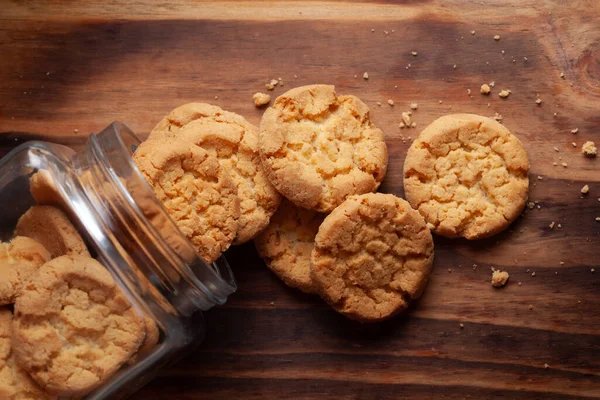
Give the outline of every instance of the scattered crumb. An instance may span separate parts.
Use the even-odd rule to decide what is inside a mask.
[[[471,93],[471,89],[467,89],[467,93],[470,97]]]
[[[542,104],[542,100],[539,98],[535,100],[535,103],[538,105]]]
[[[555,223],[553,220],[549,225],[550,229],[553,229],[555,225]]]
[[[552,166],[553,164],[553,166],[557,166],[557,162],[553,162]]]
[[[564,261],[560,261],[560,265],[564,265],[566,263]]]
[[[521,286],[522,284],[523,283],[519,281],[517,284],[519,285],[517,286]]]
[[[562,166],[566,168],[567,166],[568,168],[568,164],[565,162],[561,163]]]
[[[455,63],[453,66],[453,69],[456,69],[457,67],[457,66]]]
[[[592,268],[589,270],[593,273],[596,271],[594,270],[596,269]]]
[[[502,98],[507,98],[511,93],[512,92],[508,89],[503,89],[505,90],[500,91],[498,95]]]
[[[394,101],[390,99],[386,102],[391,106],[394,106]]]
[[[399,128],[402,129],[406,128],[406,124],[404,122],[400,122],[399,124]]]
[[[460,323],[460,328],[463,329],[464,328],[464,324],[462,323]]]
[[[218,96],[215,96],[215,99],[218,99]]]
[[[560,76],[559,74],[560,78],[564,79],[565,77],[564,73],[562,72],[560,72]]]
[[[490,93],[491,91],[491,89],[489,85],[487,84],[482,84],[480,89],[480,93],[486,95]]]
[[[509,278],[509,274],[506,271],[494,270],[492,276],[491,282],[492,286],[497,288],[500,287],[504,286]]]
[[[501,35],[495,35],[494,38],[494,40],[499,41],[501,37],[499,36]]]
[[[418,104],[416,103],[412,103],[411,102],[410,107],[413,110],[417,110],[418,108]]]
[[[573,147],[577,147],[577,146],[576,142],[573,142],[571,143]]]
[[[549,367],[549,366],[546,362],[544,365],[545,370],[546,369],[550,368]]]
[[[419,54],[415,51],[413,51],[410,53],[414,56],[417,56]]]
[[[451,273],[452,271],[452,269],[450,268],[448,268],[448,273]]]
[[[271,80],[269,83],[265,84],[265,88],[268,90],[272,91],[279,82],[276,80]]]
[[[439,104],[442,104],[444,102],[441,100],[439,100]]]
[[[557,225],[557,229],[558,227],[559,229],[563,227],[562,226],[560,223]]]
[[[590,141],[587,141],[582,145],[581,150],[584,155],[588,157],[595,157],[597,154],[597,149],[594,142]]]
[[[578,133],[578,128],[575,128],[571,130],[571,133],[574,134]]]
[[[417,124],[417,123],[413,121],[411,124],[411,128],[416,128]]]
[[[495,87],[495,81],[491,81],[489,84],[489,85],[491,88]]]
[[[378,102],[375,103],[379,106],[383,105],[382,104],[382,103],[378,101]]]
[[[588,194],[589,192],[589,187],[587,184],[585,185],[581,188],[581,193],[584,194]]]
[[[559,152],[559,150],[556,146],[553,148],[555,152]]]
[[[475,35],[476,32],[473,30],[469,32],[473,35]]]
[[[296,80],[298,78],[297,75],[294,74],[293,76]]]
[[[527,203],[527,207],[530,209],[533,209],[535,207],[535,203],[531,201]]]
[[[535,276],[536,275],[535,271],[531,273],[531,276]]]
[[[494,119],[499,122],[502,122],[503,118],[502,115],[496,112],[494,116],[493,115],[493,119]]]
[[[270,303],[271,306],[275,306],[275,304],[273,301],[271,302]]]
[[[504,49],[503,51],[502,49],[501,54],[503,54],[504,56],[505,52]]]
[[[402,120],[407,127],[411,125],[411,117],[410,119],[411,113],[409,112],[402,112]]]
[[[371,32],[375,32],[375,29],[371,29]]]
[[[530,304],[529,307],[530,310],[533,310],[534,308],[534,306]]]
[[[543,176],[539,176],[538,174],[537,179],[539,180],[543,180]]]
[[[367,72],[364,72],[363,77],[363,79],[368,80],[369,78],[369,76]]]
[[[76,127],[74,130],[74,133],[78,133],[79,131]]]
[[[271,96],[265,93],[260,92],[256,92],[253,96],[254,103],[256,107],[260,107],[267,104],[271,101]]]

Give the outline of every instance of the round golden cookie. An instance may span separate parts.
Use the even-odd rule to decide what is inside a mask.
[[[22,215],[17,224],[15,235],[28,237],[33,239],[40,243],[49,251],[52,259],[63,255],[81,255],[90,256],[84,241],[65,213],[59,209],[53,206],[32,206],[26,213]]]
[[[391,194],[371,193],[350,197],[325,218],[319,229],[312,254],[311,271],[313,282],[318,292],[334,309],[350,318],[364,322],[383,320],[407,308],[410,301],[420,297],[432,268],[434,247],[431,234],[422,216],[405,201]]]
[[[233,244],[240,244],[252,239],[268,225],[270,218],[277,209],[281,196],[267,178],[263,170],[258,152],[258,129],[239,115],[208,104],[200,103],[190,103],[179,107],[173,111],[160,122],[150,135],[150,139],[162,136],[173,136],[203,148],[212,156],[216,157],[225,168],[235,183],[240,201],[240,214],[238,232]]]
[[[23,289],[15,304],[15,316],[13,324],[13,348],[17,363],[25,370],[46,390],[54,394],[76,396],[85,394],[106,380],[139,349],[144,340],[145,330],[144,322],[105,268],[95,260],[88,257],[67,255],[52,260],[41,267],[35,279]]]
[[[266,110],[260,122],[259,150],[267,176],[280,193],[298,206],[322,212],[330,212],[350,195],[359,194],[375,191],[385,176],[387,165],[387,148],[383,132],[374,126],[370,119],[368,107],[355,96],[337,96],[333,85],[311,85],[292,89],[278,97],[272,107]]]
[[[469,239],[478,239],[491,236],[507,228],[521,213],[527,201],[529,181],[528,177],[529,163],[527,154],[520,141],[501,124],[489,118],[471,114],[454,114],[439,118],[424,129],[409,149],[404,165],[404,186],[406,198],[424,217],[430,227],[436,233],[449,238],[462,237]]]
[[[20,236],[13,238],[10,243],[0,243],[0,305],[12,304],[20,294],[21,290],[34,276],[40,267],[45,263],[51,259],[50,253],[41,244],[30,238]]]
[[[192,243],[202,258],[207,262],[212,263],[229,247],[236,236],[240,214],[239,200],[236,187],[229,175],[216,158],[209,155],[207,151],[195,145],[174,138],[164,137],[146,141],[139,146],[133,156],[134,161],[160,201],[183,233]]]
[[[20,366],[16,364],[13,356],[11,340],[11,335],[12,315],[11,311],[5,308],[0,308],[0,398],[7,400],[45,400],[56,399],[57,397],[43,391],[37,384]]]
[[[315,237],[325,215],[314,211],[297,207],[285,198],[272,218],[268,227],[254,241],[257,251],[268,267],[282,280],[289,286],[297,288],[307,293],[315,293],[310,275],[310,259]]]

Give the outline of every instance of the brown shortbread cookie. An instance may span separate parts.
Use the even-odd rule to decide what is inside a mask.
[[[334,309],[350,318],[365,322],[383,320],[407,308],[410,302],[420,296],[427,282],[433,263],[433,240],[422,216],[405,201],[391,194],[371,193],[350,197],[325,218],[319,229],[312,254],[311,272],[314,285],[319,293]]]
[[[241,116],[204,103],[191,103],[179,107],[173,111],[160,122],[150,135],[150,139],[162,136],[173,136],[203,148],[212,156],[216,157],[225,168],[235,183],[240,201],[240,214],[238,232],[233,244],[240,244],[252,239],[268,225],[270,218],[277,209],[281,198],[264,173],[258,152],[258,129]]]
[[[267,265],[273,272],[289,286],[297,288],[307,293],[315,293],[310,275],[310,259],[316,235],[320,225],[325,217],[325,215],[312,210],[303,209],[284,199],[278,210],[271,219],[269,226],[255,240],[256,249]]]
[[[132,306],[107,270],[95,260],[88,257],[67,255],[52,260],[41,267],[35,279],[25,287],[16,302],[12,336],[16,361],[25,370],[46,390],[55,394],[76,396],[83,395],[98,386],[107,379],[138,350],[144,339],[145,329],[143,320]]]
[[[20,367],[16,364],[13,356],[11,340],[11,335],[12,315],[11,311],[5,308],[0,308],[0,398],[7,400],[45,400],[56,399],[57,397],[43,391],[31,377]]]
[[[527,154],[520,141],[501,124],[489,118],[471,114],[456,114],[441,117],[424,129],[409,149],[404,166],[404,187],[407,199],[424,217],[435,233],[448,237],[464,237],[468,239],[478,239],[491,236],[507,228],[522,212],[528,197],[528,177],[529,163]]]
[[[298,206],[322,212],[329,212],[351,195],[375,191],[384,177],[387,166],[387,149],[383,132],[374,126],[370,119],[368,107],[355,96],[337,96],[333,85],[311,85],[292,89],[277,98],[273,106],[266,110],[261,120],[259,136],[259,150],[267,176],[279,192]]]
[[[30,280],[42,265],[51,259],[50,253],[41,244],[30,238],[19,236],[12,239],[10,243],[0,243],[0,305],[13,303],[20,293],[22,289]]]
[[[159,137],[142,143],[137,149],[133,156],[134,161],[160,201],[181,230],[193,244],[201,256],[209,263],[215,261],[231,244],[237,233],[240,210],[236,187],[229,175],[216,158],[209,155],[207,151],[195,145],[169,137]]]
[[[44,246],[50,252],[52,259],[64,255],[81,255],[90,256],[84,241],[65,213],[59,209],[53,206],[34,206],[29,209],[19,220],[15,231],[15,235],[30,237]]]

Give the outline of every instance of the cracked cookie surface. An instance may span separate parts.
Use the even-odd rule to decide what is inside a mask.
[[[12,336],[16,361],[44,389],[55,394],[76,396],[84,394],[101,384],[136,352],[144,340],[145,330],[144,322],[119,288],[108,271],[94,259],[83,256],[61,256],[43,265],[33,281],[25,287],[16,302]]]
[[[236,187],[229,175],[216,158],[209,155],[207,151],[195,145],[171,137],[160,137],[143,142],[133,155],[133,160],[152,189],[178,227],[192,243],[202,258],[209,263],[215,261],[232,243],[237,233],[240,210]]]
[[[20,217],[15,230],[15,235],[28,237],[33,239],[41,244],[49,251],[52,259],[64,255],[82,255],[89,256],[87,246],[75,227],[64,212],[56,207],[47,205],[33,206],[24,214]]]
[[[230,175],[237,188],[237,193],[240,200],[240,215],[237,235],[233,244],[241,244],[253,238],[267,226],[271,217],[278,207],[281,196],[269,181],[263,170],[258,151],[258,129],[239,115],[205,103],[190,103],[178,107],[160,121],[150,135],[150,139],[163,136],[173,136],[203,148],[212,156],[217,158]]]
[[[314,241],[320,225],[325,217],[325,215],[312,210],[303,209],[284,199],[279,208],[272,218],[270,223],[266,230],[255,239],[255,245],[259,254],[269,268],[285,283],[289,286],[297,288],[307,293],[315,293],[310,274],[311,253],[314,247]]]
[[[292,89],[278,97],[273,106],[266,110],[260,122],[259,135],[259,149],[265,171],[269,179],[281,194],[299,206],[321,212],[329,212],[351,195],[375,191],[383,179],[387,168],[387,149],[383,132],[374,126],[370,119],[368,107],[355,96],[337,96],[333,85],[311,85]]]
[[[521,213],[527,201],[529,182],[528,178],[529,162],[526,152],[518,138],[510,133],[504,126],[489,118],[471,114],[456,114],[441,117],[424,129],[409,149],[404,166],[404,187],[407,200],[422,214],[435,233],[451,238],[462,237],[469,239],[478,239],[491,236],[507,228]]]
[[[42,265],[51,259],[50,253],[39,243],[32,239],[27,237],[17,236],[8,243],[0,243],[0,305],[4,305],[13,303],[20,293],[22,289],[37,272]]]
[[[0,308],[0,398],[7,400],[47,400],[56,399],[57,397],[43,391],[31,377],[19,366],[15,362],[12,349],[11,333],[12,317],[12,312],[6,308]]]
[[[313,282],[318,292],[334,309],[350,318],[365,322],[383,320],[407,308],[410,302],[420,296],[427,282],[433,263],[433,243],[431,234],[422,216],[405,201],[391,194],[370,193],[350,197],[325,218],[319,229],[312,254],[311,271]]]

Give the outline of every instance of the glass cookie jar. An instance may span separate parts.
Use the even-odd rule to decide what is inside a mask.
[[[43,142],[28,142],[14,149],[0,161],[0,240],[11,240],[18,218],[36,203],[30,189],[30,180],[36,173],[52,189],[51,195],[43,201],[56,205],[69,215],[86,242],[92,256],[105,266],[142,316],[153,319],[159,328],[160,336],[158,343],[153,349],[135,357],[93,391],[86,395],[85,399],[118,399],[130,395],[150,380],[159,369],[180,358],[204,338],[205,326],[201,311],[223,303],[236,289],[235,280],[227,262],[223,257],[210,265],[204,262],[164,209],[133,163],[131,156],[141,141],[123,124],[115,122],[98,134],[91,134],[83,151],[77,152],[65,146]]]

